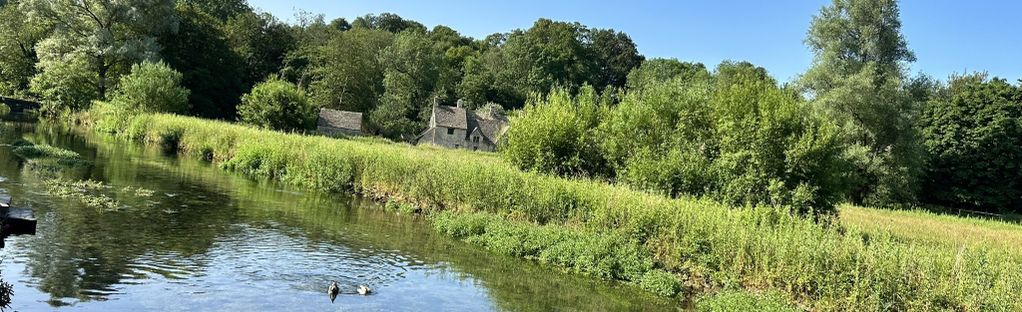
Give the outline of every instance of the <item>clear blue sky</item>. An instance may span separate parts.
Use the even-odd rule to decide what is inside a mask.
[[[811,61],[811,55],[803,42],[811,17],[830,0],[724,1],[605,1],[551,0],[488,1],[468,0],[440,1],[384,1],[250,0],[251,5],[290,22],[298,9],[324,15],[327,20],[343,16],[350,21],[364,14],[390,12],[418,21],[429,27],[442,24],[474,38],[518,28],[528,28],[538,17],[579,22],[590,27],[609,28],[628,33],[636,43],[641,53],[648,57],[662,57],[701,62],[711,67],[723,60],[745,60],[764,67],[779,80],[788,81],[806,69]],[[982,71],[1014,81],[1022,77],[1022,1],[1000,0],[908,0],[901,3],[903,30],[918,59],[911,70],[943,79],[953,72]]]

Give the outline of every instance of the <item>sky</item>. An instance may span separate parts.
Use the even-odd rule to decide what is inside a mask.
[[[609,28],[627,33],[647,58],[662,57],[703,63],[712,68],[723,60],[748,61],[765,68],[780,81],[792,81],[812,63],[812,53],[803,43],[811,19],[829,0],[724,0],[628,1],[526,0],[508,1],[486,0],[416,1],[381,0],[377,1],[249,0],[252,6],[290,22],[299,10],[325,15],[326,20],[343,17],[351,21],[357,16],[390,12],[419,22],[429,27],[441,24],[478,39],[490,34],[528,28],[539,18],[576,22],[595,28]],[[914,73],[921,72],[943,80],[953,73],[981,71],[1013,81],[1022,78],[1022,1],[1006,0],[907,0],[900,3],[903,31],[918,60],[910,69]]]

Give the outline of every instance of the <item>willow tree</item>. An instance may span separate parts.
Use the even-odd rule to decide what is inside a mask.
[[[94,87],[97,98],[105,98],[110,82],[129,71],[132,64],[148,59],[155,59],[160,48],[155,39],[163,33],[175,30],[177,22],[175,17],[173,0],[25,0],[19,4],[31,23],[47,26],[54,30],[35,47],[40,61],[36,67],[41,71],[40,75],[47,75],[47,71],[61,71],[66,63],[79,63],[96,76]],[[52,72],[48,78],[60,79]]]
[[[895,0],[834,0],[831,6],[825,7],[813,18],[806,43],[814,54],[813,66],[801,77],[800,84],[814,104],[840,125],[848,147],[843,156],[852,167],[846,179],[850,184],[851,200],[858,203],[881,205],[914,201],[921,160],[920,146],[913,126],[917,117],[916,106],[910,94],[905,90],[906,67],[916,59],[902,33],[898,5]]]

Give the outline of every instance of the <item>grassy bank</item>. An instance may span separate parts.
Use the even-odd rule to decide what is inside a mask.
[[[710,201],[691,199],[668,199],[594,181],[565,179],[518,171],[494,156],[469,152],[419,148],[370,140],[341,140],[264,131],[227,123],[170,115],[141,115],[109,120],[95,114],[82,118],[96,130],[113,130],[118,137],[213,161],[226,170],[323,191],[351,191],[413,204],[426,210],[438,230],[501,253],[530,258],[589,275],[625,281],[664,295],[699,295],[725,289],[745,289],[757,294],[775,291],[811,310],[1022,310],[1022,303],[1014,298],[1022,285],[1022,264],[1014,253],[986,245],[956,247],[939,244],[921,244],[884,232],[849,226],[824,227],[769,207],[751,207],[733,209]]]

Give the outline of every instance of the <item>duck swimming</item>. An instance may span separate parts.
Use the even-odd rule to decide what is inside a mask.
[[[328,289],[328,294],[331,300],[333,303],[339,293],[340,289],[337,283],[336,282],[332,282]]]
[[[358,294],[361,295],[367,295],[371,293],[373,291],[366,285],[358,285],[357,290]]]

